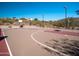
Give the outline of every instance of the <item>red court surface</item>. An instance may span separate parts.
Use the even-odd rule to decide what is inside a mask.
[[[0,56],[9,56],[10,55],[6,44],[5,40],[1,40],[3,41],[0,41]],[[0,28],[0,35],[2,35],[2,32]]]
[[[54,33],[66,35],[78,36],[79,36],[79,31],[78,33],[74,32],[65,31],[61,31],[49,30],[44,31],[47,32]]]

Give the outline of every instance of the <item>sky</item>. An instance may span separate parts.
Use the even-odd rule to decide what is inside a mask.
[[[67,8],[67,13],[68,17],[79,17],[79,15],[78,15],[74,12],[77,10],[79,10],[79,2],[0,2],[0,18],[4,18],[9,17],[10,18],[14,17],[19,18],[33,18],[31,19],[38,18],[39,20],[43,20],[44,17],[44,20],[53,20],[51,21],[56,20],[57,20],[65,18],[65,10],[64,6],[68,7]]]

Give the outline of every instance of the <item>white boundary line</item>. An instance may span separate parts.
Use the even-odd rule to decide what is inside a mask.
[[[12,54],[8,43],[5,37],[5,41],[9,52],[10,56],[12,56]],[[3,29],[1,29],[2,31],[3,36],[5,36],[4,31],[3,33]]]
[[[38,44],[44,47],[56,52],[59,53],[64,56],[69,56],[65,54],[60,52],[60,51],[57,50],[53,48],[41,43],[34,38],[33,35],[38,32],[37,30],[37,32],[33,32],[31,35],[31,38]]]

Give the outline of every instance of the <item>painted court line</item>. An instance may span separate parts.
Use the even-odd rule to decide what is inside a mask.
[[[12,54],[8,43],[6,37],[5,40],[9,53],[11,57],[12,55]],[[3,36],[5,36],[4,31],[3,33],[3,28],[2,31]]]
[[[69,56],[65,54],[60,52],[60,51],[57,50],[53,48],[41,43],[34,38],[33,35],[38,32],[37,30],[37,32],[33,32],[31,35],[31,38],[38,44],[44,47],[56,52],[59,53],[64,56]]]

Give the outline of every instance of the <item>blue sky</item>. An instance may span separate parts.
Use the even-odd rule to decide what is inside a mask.
[[[67,9],[68,17],[78,17],[78,14],[77,16],[75,12],[78,8],[79,10],[79,2],[0,2],[0,18],[4,17],[8,17],[13,18],[11,17],[24,18],[22,17],[29,18],[39,18],[37,19],[42,20],[42,16],[44,15],[44,19],[47,20],[54,20],[63,19],[64,17],[64,6],[67,6]]]

